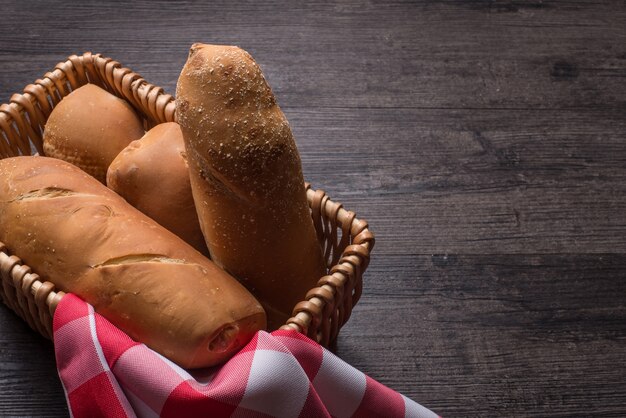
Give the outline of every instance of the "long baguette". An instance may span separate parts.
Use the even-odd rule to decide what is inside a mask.
[[[122,198],[76,167],[63,161],[45,157],[14,157],[0,161],[0,238],[12,252],[18,255],[44,279],[52,282],[61,290],[74,293],[93,305],[96,310],[129,335],[186,368],[205,367],[224,361],[246,343],[256,331],[265,327],[265,315],[259,303],[235,280],[179,238],[125,202]]]

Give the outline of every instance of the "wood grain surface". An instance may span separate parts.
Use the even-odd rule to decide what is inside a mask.
[[[336,353],[355,367],[444,416],[626,416],[626,4],[622,1],[347,1],[325,2],[84,1],[80,2],[3,0],[0,24],[0,103],[70,55],[90,50],[110,56],[172,93],[191,42],[237,44],[250,52],[260,64],[293,128],[302,157],[305,178],[369,222],[377,241],[361,300],[337,341]],[[0,416],[68,416],[55,368],[53,348],[2,305],[0,309]]]

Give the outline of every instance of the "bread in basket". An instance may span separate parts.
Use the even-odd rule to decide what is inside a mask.
[[[139,75],[110,58],[88,52],[80,56],[73,55],[24,89],[23,94],[14,94],[8,104],[0,105],[0,158],[42,153],[42,134],[46,121],[52,110],[64,97],[82,85],[93,83],[128,101],[142,118],[146,129],[161,123],[175,121],[175,99],[161,88],[148,83]],[[314,190],[307,184],[307,198],[316,232],[328,267],[327,275],[320,278],[316,287],[310,290],[302,301],[295,305],[291,318],[280,328],[298,330],[326,347],[335,340],[341,328],[349,318],[353,307],[359,300],[362,289],[362,276],[367,267],[374,242],[374,237],[365,221],[357,219],[354,213],[346,210],[340,204],[333,202],[322,190]],[[55,290],[55,284],[44,280],[45,272],[35,272],[20,261],[19,254],[11,254],[6,246],[0,242],[0,269],[1,277],[0,298],[35,330],[50,339],[52,332],[52,314],[65,293]],[[0,224],[10,220],[0,218]]]

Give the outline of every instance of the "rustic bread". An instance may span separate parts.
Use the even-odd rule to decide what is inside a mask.
[[[107,186],[122,196],[129,203],[180,237],[203,254],[209,255],[200,227],[192,195],[183,139],[181,129],[177,123],[170,122],[160,124],[151,129],[140,139],[132,142],[122,150],[109,167],[107,173]]]
[[[280,326],[291,314],[294,307],[325,273],[325,265],[307,203],[300,158],[289,125],[259,67],[248,53],[237,47],[194,44],[177,83],[177,117],[182,129],[189,162],[192,190],[202,229],[213,260],[237,278],[256,295],[266,310],[270,329]]]
[[[66,96],[52,111],[46,123],[43,135],[43,149],[45,155],[67,161],[77,166],[104,183],[108,167],[121,150],[134,140],[143,136],[144,130],[142,122],[135,112],[127,102],[93,84],[86,84]]]
[[[51,281],[61,290],[74,293],[93,305],[96,310],[129,335],[186,368],[210,366],[225,360],[243,346],[256,331],[265,327],[265,315],[262,308],[250,293],[234,279],[176,236],[131,206],[118,195],[76,167],[64,161],[43,157],[24,156],[0,160],[0,240],[45,280]]]

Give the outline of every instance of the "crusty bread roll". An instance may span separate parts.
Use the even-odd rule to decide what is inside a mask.
[[[142,122],[128,103],[94,84],[86,84],[66,96],[52,111],[45,125],[43,136],[43,149],[45,155],[67,161],[77,166],[93,176],[105,184],[107,168],[122,149],[132,141],[143,136],[144,130]]]
[[[76,167],[64,161],[43,157],[24,156],[0,160],[0,240],[45,280],[51,281],[61,290],[74,293],[93,305],[96,310],[129,335],[186,368],[210,366],[225,360],[245,344],[256,331],[265,327],[265,315],[260,305],[249,292],[234,279],[179,238],[131,206],[118,195]]]
[[[200,227],[192,195],[183,139],[181,129],[177,123],[170,122],[160,124],[151,129],[140,139],[132,142],[122,150],[109,167],[107,173],[107,186],[122,196],[129,203],[180,237],[202,253],[208,256],[208,251]]]
[[[259,67],[248,53],[238,47],[194,44],[177,83],[177,117],[182,129],[189,162],[192,189],[203,232],[213,260],[236,277],[256,295],[266,310],[270,330],[278,327],[288,319],[294,307],[325,273],[325,266],[307,203],[300,158],[289,125]]]

